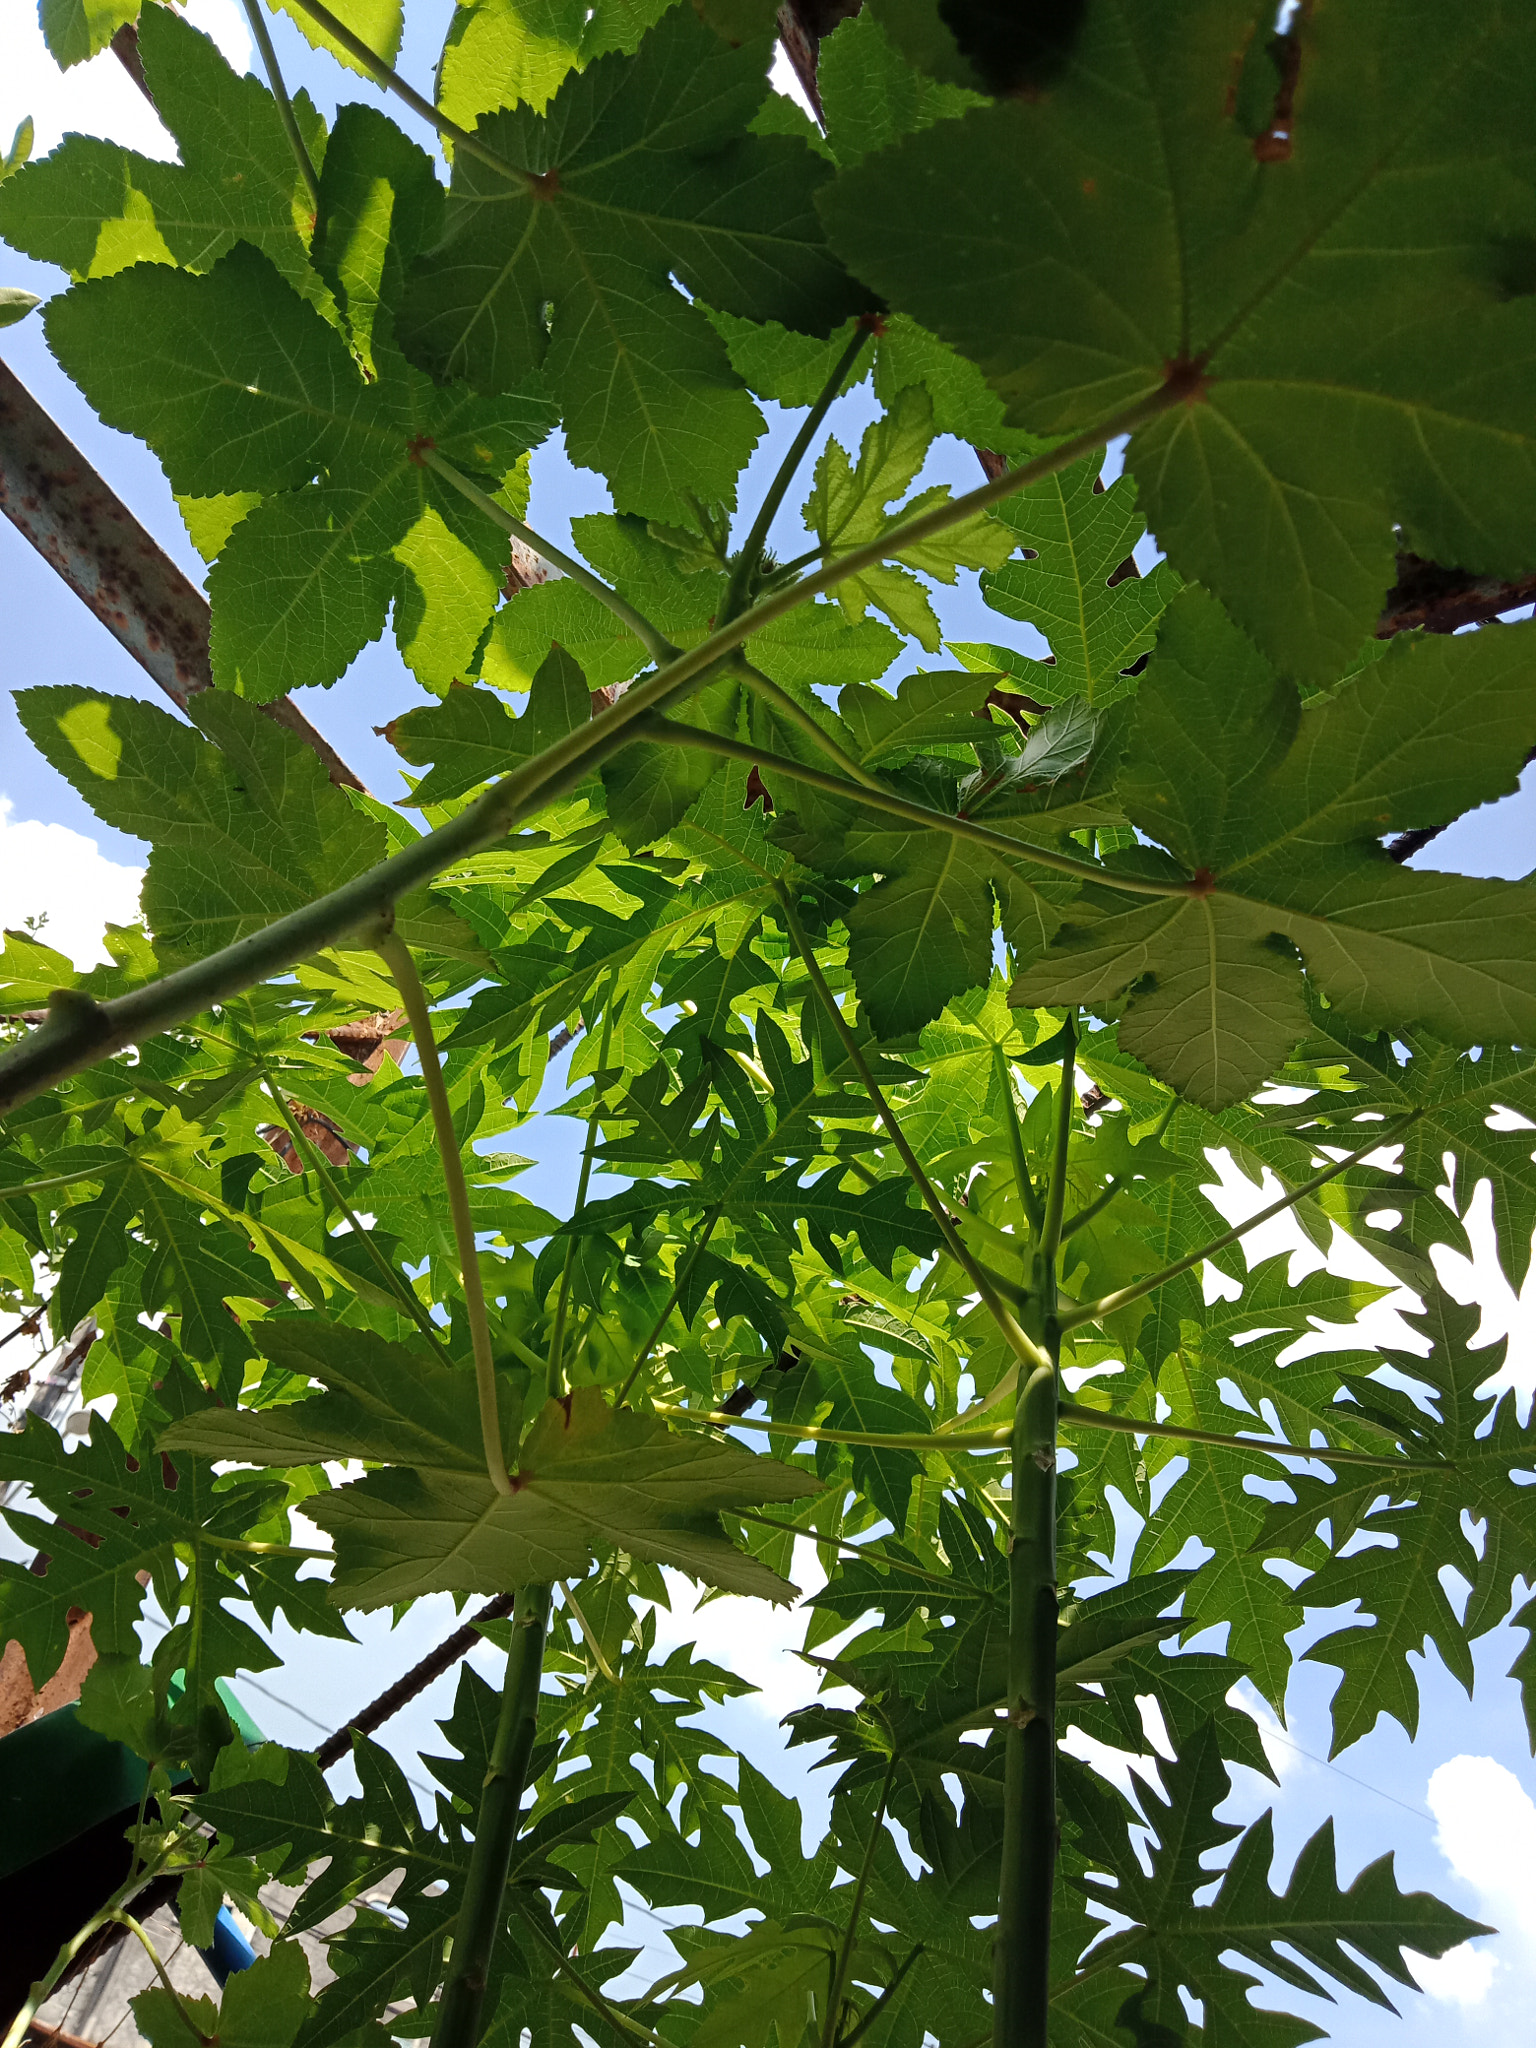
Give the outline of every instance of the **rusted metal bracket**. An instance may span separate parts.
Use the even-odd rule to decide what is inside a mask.
[[[0,509],[177,706],[185,710],[189,697],[212,686],[209,652],[209,605],[6,365],[0,362]],[[286,695],[261,709],[313,749],[336,784],[361,790],[366,786]]]

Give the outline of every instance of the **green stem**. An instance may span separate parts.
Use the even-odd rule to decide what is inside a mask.
[[[717,1204],[705,1217],[695,1240],[677,1269],[671,1290],[616,1398],[615,1407],[622,1408],[680,1299],[682,1290],[723,1213],[723,1204]]]
[[[320,205],[320,189],[318,176],[297,122],[266,23],[258,0],[243,0],[244,10],[266,74],[289,144],[316,215]]]
[[[1057,1847],[1055,1776],[1055,1672],[1058,1613],[1055,1558],[1057,1377],[1053,1363],[1033,1371],[1018,1403],[1013,1431],[1009,1563],[1010,1605],[1003,1839],[993,1975],[996,2048],[1046,2048],[1051,1902]],[[1042,1299],[1036,1316],[1042,1335],[1049,1335],[1048,1303]]]
[[[882,1991],[869,2010],[848,2033],[840,2037],[838,2048],[852,2048],[876,2024],[887,2008],[912,1968],[924,1951],[924,1944],[920,1942],[913,1946],[889,1983]]]
[[[1121,1414],[1089,1408],[1068,1400],[1059,1402],[1059,1417],[1064,1423],[1132,1435],[1209,1445],[1235,1451],[1261,1451],[1273,1456],[1312,1459],[1334,1465],[1390,1470],[1428,1470],[1447,1471],[1456,1469],[1454,1460],[1420,1460],[1354,1450],[1295,1445],[1220,1433],[1189,1426],[1138,1419]]]
[[[1043,1213],[1028,1165],[1021,1127],[1014,1098],[1012,1072],[1000,1047],[994,1047],[994,1062],[997,1078],[1003,1094],[1006,1123],[1015,1182],[1021,1203],[1033,1234],[1038,1241],[1043,1222]]]
[[[1069,1012],[1063,1026],[1064,1041],[1054,1143],[1045,1212],[1040,1237],[1040,1258],[1053,1266],[1061,1244],[1073,1113],[1076,1105],[1075,1084],[1076,1022],[1074,1013]],[[1055,1290],[1053,1281],[1051,1313],[1055,1313]]]
[[[1417,1109],[1392,1129],[1383,1129],[1366,1144],[1348,1154],[1262,1210],[1157,1273],[1089,1303],[1084,1303],[1062,1314],[1062,1329],[1066,1330],[1113,1313],[1148,1294],[1289,1209],[1376,1150],[1399,1141],[1424,1112]]]
[[[608,993],[603,1010],[603,1026],[596,1069],[593,1078],[593,1098],[579,1175],[572,1218],[573,1223],[584,1214],[596,1146],[600,1109],[600,1077],[608,1065],[617,982],[617,971],[610,976]],[[579,1240],[573,1233],[568,1240],[551,1334],[546,1373],[547,1396],[551,1399],[557,1399],[563,1391],[562,1358],[570,1292]]]
[[[529,816],[560,798],[603,760],[633,739],[638,722],[680,696],[752,635],[852,576],[962,522],[1185,401],[1178,382],[1169,382],[1105,421],[958,499],[934,507],[787,588],[773,592],[627,691],[596,717],[508,775],[450,821],[357,879],[196,963],[102,1003],[73,988],[53,992],[46,1021],[0,1057],[0,1115],[112,1053],[190,1019],[343,938],[388,911],[398,897],[501,839]],[[1034,860],[1036,852],[1020,844],[1020,856]]]
[[[743,1428],[806,1442],[825,1442],[943,1456],[955,1450],[969,1455],[1000,1451],[1014,1440],[1014,1424],[976,1431],[877,1433],[801,1424],[657,1402],[653,1412],[663,1417],[718,1428]],[[1059,1400],[1059,1419],[1073,1425],[1132,1435],[1199,1443],[1232,1450],[1387,1470],[1454,1470],[1453,1460],[1417,1460],[1360,1451],[1296,1445],[1210,1431],[1190,1426],[1144,1420]],[[816,1543],[829,1542],[851,1555],[869,1557],[894,1569],[912,1572],[917,1569],[858,1545],[848,1544],[754,1513],[733,1509],[734,1518],[801,1535]],[[950,1583],[934,1577],[933,1584]]]
[[[800,427],[763,500],[731,574],[719,616],[726,621],[740,614],[752,579],[760,567],[772,525],[800,465],[845,382],[846,377],[873,334],[873,326],[862,321]]]
[[[506,1910],[505,1895],[530,1760],[536,1737],[540,1686],[550,1607],[550,1586],[538,1585],[520,1589],[513,1612],[511,1641],[499,1715],[476,1821],[474,1840],[431,2048],[476,2048],[491,1961]]]
[[[785,689],[742,656],[738,656],[735,666],[752,691],[807,737],[856,784],[867,790],[878,791],[881,787],[877,780],[841,748],[833,736],[826,732],[812,714]]]
[[[1075,1091],[1076,1017],[1069,1011],[1065,1024],[1054,1144],[1027,1314],[1031,1335],[1048,1357],[1027,1379],[1017,1402],[1012,1432],[1009,1564],[1009,1601],[1003,1838],[993,1975],[995,2048],[1048,2048],[1051,1916],[1058,1843],[1056,1804],[1056,1653],[1059,1619],[1056,1551],[1060,1329],[1056,1268],[1061,1239]]]
[[[1128,1183],[1111,1177],[1104,1190],[1065,1223],[1061,1237],[1065,1241],[1105,1209],[1114,1198],[1124,1191]],[[1151,1142],[1155,1146],[1160,1143],[1178,1107],[1178,1096],[1172,1096],[1151,1135]]]
[[[109,1176],[113,1169],[101,1167],[74,1171],[8,1187],[0,1187],[0,1200],[15,1199],[58,1190],[88,1182],[100,1182]]]
[[[146,1952],[164,1990],[169,1996],[183,2023],[194,2038],[206,2048],[211,2048],[211,2042],[217,2038],[205,2035],[197,2028],[187,2007],[167,1971],[153,1943],[140,1923],[124,1910],[119,1910],[110,1917],[137,1939]]]
[[[557,1968],[569,1978],[577,1992],[595,2011],[615,2027],[638,2041],[650,2044],[650,2048],[672,2048],[669,2043],[622,2012],[582,1975],[575,1964],[552,1938],[534,1908],[519,1896],[514,1903],[530,1929],[555,1962]]]
[[[95,1913],[91,1915],[61,1947],[43,1976],[34,1982],[10,2024],[0,2048],[21,2048],[39,2008],[44,2004],[86,1943],[104,1926],[115,1919],[124,1906],[162,1870],[193,1831],[186,1828],[152,1860],[130,1874]]]
[[[456,490],[508,533],[552,564],[599,601],[638,638],[658,664],[672,660],[679,650],[656,626],[593,571],[515,517],[432,447],[422,448],[418,460],[444,478]]]
[[[889,1759],[865,1851],[849,1905],[847,1923],[831,1979],[822,2038],[822,2048],[836,2048],[841,2027],[842,2013],[864,1900],[883,1828],[888,1801],[895,1774],[897,1760],[894,1751]]]
[[[814,563],[826,560],[831,552],[829,548],[818,544],[779,567],[777,574],[782,575],[794,574]]]
[[[276,1555],[334,1561],[334,1551],[282,1543],[256,1541],[240,1538],[217,1536],[202,1530],[198,1537],[199,1544],[207,1547],[252,1555]]]
[[[389,66],[367,43],[318,0],[295,0],[296,5],[348,51],[381,86],[394,94],[454,145],[470,154],[507,179],[531,189],[537,184],[532,174],[511,163],[480,141],[474,134],[452,121]]]
[[[949,1213],[908,1142],[825,978],[803,931],[788,890],[780,882],[776,890],[791,940],[807,969],[811,982],[897,1151],[937,1225],[946,1250],[964,1272],[1017,1357],[1033,1367],[1044,1355],[1024,1332],[958,1234]]]
[[[798,1524],[781,1522],[755,1511],[735,1508],[728,1511],[733,1519],[752,1523],[784,1533],[802,1537],[815,1544],[828,1546],[847,1556],[878,1564],[890,1570],[906,1574],[928,1584],[949,1590],[953,1589],[953,1579],[926,1571],[904,1560],[893,1558],[871,1544],[861,1544],[829,1536]],[[743,1418],[732,1418],[739,1425]]]
[[[581,1635],[602,1676],[616,1686],[619,1680],[604,1652],[596,1634],[567,1582],[559,1581],[559,1589],[562,1597],[577,1625]]]
[[[1125,1184],[1111,1177],[1102,1192],[1065,1222],[1061,1231],[1061,1241],[1065,1242],[1102,1212],[1116,1196],[1123,1192]]]
[[[968,1453],[973,1451],[1000,1450],[1010,1441],[1011,1425],[980,1432],[940,1435],[931,1432],[879,1433],[747,1417],[721,1410],[700,1410],[673,1403],[654,1402],[654,1413],[663,1417],[693,1422],[715,1428],[743,1428],[807,1442],[823,1442],[891,1449],[901,1449],[947,1455],[952,1451]]]
[[[953,817],[907,800],[860,772],[864,779],[856,786],[845,779],[731,737],[680,724],[659,715],[644,720],[637,738],[707,752],[757,767],[762,773],[800,782],[856,804],[860,803],[914,825],[940,830],[1016,861],[1021,860],[1079,880],[1133,895],[1162,899],[1189,895],[1188,882],[1163,882],[1115,873],[1078,858],[1008,836],[966,818]],[[833,743],[816,728],[822,742],[830,749]]]
[[[307,1136],[282,1091],[276,1085],[269,1068],[263,1063],[260,1071],[267,1090],[297,1147],[298,1146],[331,1200],[341,1212],[355,1238],[360,1242],[396,1300],[440,1352],[444,1351],[442,1334],[425,1307],[407,1286],[375,1242],[371,1232],[365,1229],[337,1183],[333,1180],[322,1154]]]
[[[393,976],[399,990],[416,1045],[441,1160],[471,1336],[484,1455],[491,1484],[498,1493],[510,1497],[513,1491],[507,1468],[498,1410],[493,1352],[468,1193],[459,1144],[436,1045],[428,1001],[408,948],[392,930],[375,939],[375,947]]]

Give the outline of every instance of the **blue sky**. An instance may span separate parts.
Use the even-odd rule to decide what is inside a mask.
[[[1280,1884],[1300,1843],[1332,1812],[1345,1876],[1392,1848],[1403,1884],[1424,1886],[1505,1930],[1499,1942],[1462,1952],[1427,1975],[1432,1995],[1408,1999],[1403,2022],[1358,2002],[1310,2008],[1321,2027],[1358,2048],[1497,2048],[1528,2040],[1536,1977],[1536,1784],[1515,1686],[1504,1676],[1525,1636],[1504,1627],[1481,1640],[1471,1702],[1430,1653],[1423,1666],[1423,1717],[1415,1743],[1389,1721],[1331,1766],[1326,1763],[1328,1670],[1304,1664],[1293,1679],[1286,1728],[1271,1735],[1280,1788],[1249,1778],[1235,1789],[1232,1812],[1247,1818],[1275,1805]],[[52,940],[88,958],[104,916],[128,916],[144,846],[101,825],[21,736],[9,692],[40,682],[75,682],[165,700],[7,523],[0,523],[0,659],[0,924],[46,911]],[[380,1616],[359,1625],[357,1646],[286,1640],[287,1665],[248,1686],[253,1714],[271,1734],[307,1747],[385,1685],[454,1625],[449,1601],[422,1602],[393,1632]],[[18,0],[7,0],[7,60],[0,72],[0,143],[29,112],[45,151],[69,125],[165,153],[153,116],[109,56],[60,82]],[[667,1624],[675,1637],[696,1630],[705,1653],[761,1682],[762,1702],[721,1711],[719,1726],[789,1789],[805,1783],[804,1751],[783,1754],[776,1718],[808,1696],[803,1666],[789,1653],[797,1625],[730,1600]],[[190,576],[202,576],[157,463],[137,444],[100,426],[50,359],[36,318],[0,334],[0,353]],[[388,643],[369,648],[335,689],[297,693],[307,712],[379,795],[401,793],[394,755],[372,731],[422,696]],[[1441,838],[1420,863],[1480,874],[1521,875],[1536,867],[1536,786],[1470,817]],[[555,541],[567,542],[570,517],[607,504],[602,483],[549,448],[535,458],[532,522]],[[1529,1393],[1536,1361],[1532,1322],[1483,1258],[1451,1281],[1461,1296],[1484,1302],[1486,1336],[1513,1331],[1512,1378]],[[282,19],[273,31],[290,84],[305,84],[322,107],[371,89],[312,52]],[[525,1185],[534,1197],[560,1208],[575,1177],[567,1125],[558,1118],[521,1146],[540,1159]],[[436,1746],[433,1716],[447,1710],[452,1682],[443,1680],[389,1727],[387,1740],[418,1779],[417,1750]],[[1006,624],[981,606],[973,582],[935,596],[948,634],[958,639],[1006,637]],[[413,0],[402,70],[425,84],[451,7]],[[197,0],[190,13],[242,65],[249,45],[235,0]],[[0,253],[0,280],[48,295],[62,283],[59,274]],[[967,487],[979,477],[971,452],[954,446],[935,457],[929,478]],[[864,424],[868,400],[856,395],[840,408],[844,439]],[[785,434],[775,422],[753,468],[770,466]],[[1225,1198],[1233,1207],[1258,1207],[1258,1197],[1233,1184]],[[1281,1224],[1265,1237],[1265,1252],[1297,1244]],[[476,1659],[493,1679],[500,1659],[486,1649]]]

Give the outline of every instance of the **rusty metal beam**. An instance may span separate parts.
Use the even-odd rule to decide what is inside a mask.
[[[4,363],[0,363],[0,509],[175,704],[185,710],[188,697],[213,686],[209,658],[209,606],[203,597]],[[333,783],[362,790],[364,784],[287,696],[261,708],[317,753]]]

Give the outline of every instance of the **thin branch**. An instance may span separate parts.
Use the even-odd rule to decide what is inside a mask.
[[[1017,1358],[1033,1367],[1047,1356],[1022,1329],[960,1237],[949,1212],[912,1149],[828,984],[806,939],[787,889],[779,882],[775,887],[791,939],[806,967],[813,986],[907,1170],[936,1223],[947,1251],[971,1282]]]
[[[295,0],[295,4],[353,56],[380,85],[393,93],[448,140],[512,182],[532,190],[537,181],[532,174],[505,159],[444,114],[377,55],[368,44],[318,0]]]
[[[1064,1312],[1060,1319],[1063,1330],[1104,1317],[1150,1293],[1173,1278],[1194,1267],[1263,1224],[1280,1215],[1373,1152],[1400,1141],[1425,1112],[1417,1109],[1395,1126],[1381,1131],[1369,1141],[1260,1211],[1159,1272],[1091,1303],[1084,1303]]]
[[[897,1970],[891,1981],[881,1992],[870,2009],[848,2033],[839,2037],[837,2048],[852,2048],[876,2023],[887,2008],[912,1968],[924,1951],[925,1944],[917,1942]]]
[[[312,207],[318,216],[320,203],[320,189],[318,175],[298,125],[259,0],[243,0],[244,10],[293,155],[308,192]]]
[[[5,1334],[0,1336],[0,1350],[17,1337],[35,1337],[39,1335],[44,1309],[39,1307]]]
[[[1190,895],[1188,882],[1161,882],[1121,874],[1027,841],[1013,838],[967,818],[953,817],[910,801],[859,771],[864,780],[857,784],[734,738],[689,726],[655,715],[643,720],[637,738],[711,753],[756,767],[766,775],[777,775],[889,814],[911,824],[937,830],[984,847],[1011,860],[1027,862],[1076,879],[1133,895],[1163,899]],[[820,737],[830,749],[834,743],[823,733]]]
[[[408,948],[392,930],[376,938],[375,946],[397,983],[415,1041],[440,1155],[459,1261],[474,1360],[481,1431],[487,1470],[493,1489],[509,1498],[513,1490],[507,1468],[497,1401],[493,1352],[468,1192],[456,1130],[439,1059],[427,998]]]
[[[573,1225],[585,1211],[596,1145],[601,1104],[599,1078],[608,1063],[618,976],[616,968],[610,975],[607,997],[603,1009],[603,1026],[596,1068],[593,1077],[593,1096],[571,1221]],[[574,1232],[568,1240],[546,1362],[546,1386],[549,1399],[557,1399],[562,1391],[562,1358],[565,1328],[578,1241]]]
[[[168,1864],[194,1831],[190,1827],[181,1829],[142,1869],[131,1870],[124,1882],[116,1888],[107,1900],[62,1944],[42,1977],[35,1981],[15,2013],[0,2048],[21,2048],[39,2008],[44,2004],[81,1951],[106,1926],[117,1923],[121,1909],[150,1883]]]
[[[1060,1241],[1064,1243],[1101,1213],[1117,1195],[1123,1192],[1127,1184],[1111,1176],[1101,1193],[1064,1222],[1060,1234]]]
[[[564,1601],[576,1622],[583,1639],[603,1677],[616,1686],[619,1682],[618,1677],[608,1660],[596,1634],[567,1582],[562,1580],[556,1583]]]
[[[830,1536],[798,1524],[781,1522],[755,1511],[734,1508],[727,1511],[736,1520],[752,1523],[838,1550],[844,1555],[879,1564],[890,1570],[903,1572],[924,1582],[945,1589],[953,1589],[953,1579],[926,1571],[904,1560],[894,1558],[870,1544],[861,1544]],[[731,1418],[740,1426],[756,1427],[748,1417]]]
[[[518,1892],[513,1892],[513,1903],[537,1938],[554,1959],[559,1970],[569,1978],[581,1997],[603,2018],[638,2041],[650,2044],[650,2048],[671,2048],[671,2044],[622,2012],[580,1973],[573,1961],[550,1936],[531,1904]]]
[[[266,1089],[301,1153],[316,1172],[317,1178],[346,1220],[354,1237],[360,1242],[397,1301],[440,1353],[446,1354],[442,1334],[430,1314],[392,1266],[329,1173],[327,1164],[293,1112],[284,1093],[276,1086],[269,1069],[263,1061],[262,1074]]]
[[[855,362],[873,335],[873,325],[861,320],[855,333],[799,429],[771,483],[735,563],[722,605],[721,618],[730,619],[737,615],[762,562],[771,528],[795,475]]]
[[[1072,1117],[1076,1102],[1074,1083],[1075,1071],[1076,1031],[1075,1015],[1070,1011],[1063,1025],[1063,1049],[1055,1137],[1040,1246],[1041,1260],[1053,1263],[1060,1248],[1069,1157]]]
[[[614,1407],[622,1408],[680,1299],[682,1290],[723,1213],[723,1204],[716,1204],[704,1219],[694,1242],[675,1272],[674,1283],[666,1300],[617,1395]]]
[[[880,790],[881,784],[843,749],[831,734],[826,732],[812,714],[785,689],[739,654],[735,666],[752,691],[807,737],[854,782],[865,789]]]
[[[577,558],[564,551],[517,518],[432,447],[422,447],[417,455],[421,463],[434,471],[503,530],[548,561],[600,602],[641,641],[657,664],[671,661],[679,649],[647,618]]]
[[[847,1924],[832,1974],[822,2039],[822,2048],[836,2048],[841,2026],[842,2009],[857,1938],[858,1925],[884,1823],[888,1803],[898,1760],[894,1751],[889,1759],[865,1851],[849,1905]]]
[[[0,1058],[0,1115],[109,1055],[229,999],[376,919],[406,892],[495,842],[578,783],[604,759],[634,738],[632,727],[700,681],[750,636],[851,576],[962,522],[1186,401],[1188,393],[1179,379],[1170,379],[1147,397],[967,495],[933,507],[786,589],[775,591],[620,696],[585,726],[567,734],[442,825],[357,879],[196,963],[102,1003],[73,988],[54,994],[44,1023]]]
[[[941,1434],[932,1432],[878,1433],[746,1417],[722,1410],[702,1410],[656,1401],[652,1406],[656,1415],[717,1428],[743,1428],[811,1443],[822,1442],[945,1455],[952,1451],[967,1453],[995,1451],[1006,1446],[1012,1434],[1011,1425],[977,1432]]]
[[[1197,1443],[1237,1451],[1261,1451],[1273,1456],[1317,1460],[1330,1464],[1394,1470],[1456,1470],[1453,1460],[1416,1460],[1395,1456],[1327,1447],[1299,1446],[1249,1437],[1217,1433],[1190,1426],[1144,1420],[1086,1407],[1071,1401],[1061,1401],[1058,1413],[1063,1423],[1131,1435]]]
[[[994,1068],[1003,1093],[1006,1123],[1015,1182],[1020,1201],[1033,1233],[1038,1238],[1043,1222],[1043,1213],[1029,1168],[1024,1146],[1022,1130],[1013,1093],[1013,1082],[1010,1066],[1000,1047],[994,1047]]]
[[[118,1924],[135,1936],[146,1952],[164,1990],[170,1998],[186,2028],[204,2048],[211,2048],[211,2037],[205,2035],[197,2028],[183,1999],[169,1975],[153,1943],[140,1923],[125,1910],[118,1910],[112,1917]]]

